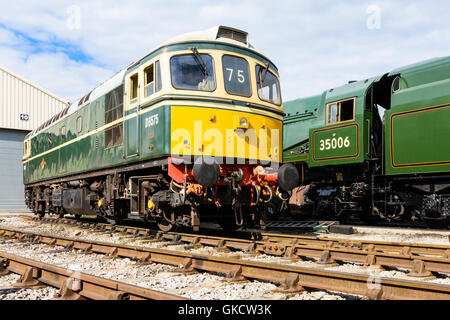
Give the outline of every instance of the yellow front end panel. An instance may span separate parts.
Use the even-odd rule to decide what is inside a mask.
[[[243,112],[213,108],[209,108],[182,106],[171,106],[171,156],[196,156],[201,155],[219,158],[256,160],[267,162],[279,163],[282,144],[282,121],[266,116]]]

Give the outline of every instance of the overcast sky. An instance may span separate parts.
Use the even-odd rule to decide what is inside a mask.
[[[447,56],[450,52],[450,24],[448,20],[450,1],[330,1],[324,0],[300,1],[266,0],[208,1],[193,0],[185,1],[154,0],[114,1],[92,0],[82,1],[42,0],[38,1],[22,0],[0,0],[0,65],[14,72],[70,102],[85,94],[131,62],[147,53],[161,42],[182,33],[207,29],[216,25],[227,25],[247,31],[252,44],[267,55],[279,68],[284,101],[319,93],[325,89],[341,85],[351,80],[364,79],[404,65],[439,56]]]

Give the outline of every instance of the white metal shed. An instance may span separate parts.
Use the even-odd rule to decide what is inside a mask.
[[[45,121],[68,106],[67,102],[0,66],[0,212],[19,212],[27,210],[24,202],[22,168],[23,141],[26,134],[40,125]]]

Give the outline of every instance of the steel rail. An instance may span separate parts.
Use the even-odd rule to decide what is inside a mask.
[[[244,233],[241,235],[248,235],[251,239],[239,238],[235,238],[234,241],[242,244],[257,241],[261,242],[278,243],[289,245],[312,245],[328,247],[341,247],[354,248],[371,251],[388,252],[418,255],[436,256],[445,258],[450,256],[450,245],[443,245],[397,242],[368,240],[355,240],[332,238],[322,238],[313,236],[309,236],[282,234],[268,233],[264,232],[260,233]],[[114,231],[126,233],[130,235],[145,236],[153,236],[160,237],[162,233],[163,238],[168,239],[182,237],[180,241],[194,237],[198,237],[204,239],[221,239],[225,240],[230,239],[225,237],[175,232],[163,232],[159,230],[153,230],[131,226],[113,225],[102,223],[95,223],[64,218],[64,219],[47,218],[40,219],[36,217],[31,217],[32,220],[53,223],[61,223],[95,228],[96,230]],[[30,219],[30,216],[23,216],[26,217]]]
[[[281,284],[280,291],[285,292],[296,292],[301,291],[305,288],[312,288],[365,296],[374,299],[395,299],[450,300],[450,285],[446,285],[427,282],[403,280],[378,277],[371,275],[357,274],[277,264],[271,264],[239,259],[197,255],[182,252],[103,242],[53,236],[42,234],[29,233],[24,231],[13,231],[7,232],[3,231],[1,236],[17,238],[23,241],[27,240],[45,244],[62,246],[69,249],[74,249],[133,259],[148,263],[152,262],[178,266],[181,272],[192,273],[199,271],[217,272],[225,275],[231,280],[238,280],[253,279],[270,281]]]
[[[108,300],[180,300],[185,298],[174,295],[128,284],[118,281],[103,278],[77,271],[76,273],[72,270],[7,253],[0,251],[0,276],[11,272],[21,275],[20,281],[12,286],[19,288],[39,287],[43,284],[58,288],[60,289],[60,299],[83,299]]]
[[[92,228],[96,231],[103,232],[120,232],[136,240],[140,238],[144,241],[170,241],[198,246],[212,246],[222,249],[246,251],[250,252],[298,259],[311,258],[318,259],[321,264],[329,264],[339,261],[373,265],[384,267],[404,268],[410,270],[412,276],[422,277],[429,276],[431,272],[445,273],[450,274],[450,246],[406,243],[395,243],[371,241],[355,241],[299,236],[262,234],[262,240],[250,240],[194,234],[178,233],[173,232],[167,233],[141,228],[122,226],[114,226],[107,224],[97,224],[78,222],[74,220],[61,220],[45,217],[44,222],[56,223],[65,222],[87,228]],[[0,231],[9,231],[0,227]]]

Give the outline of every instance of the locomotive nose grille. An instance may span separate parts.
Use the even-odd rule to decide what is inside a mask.
[[[215,38],[226,38],[241,42],[245,44],[247,44],[247,39],[248,33],[243,31],[227,27],[220,26],[218,30],[217,37]]]

